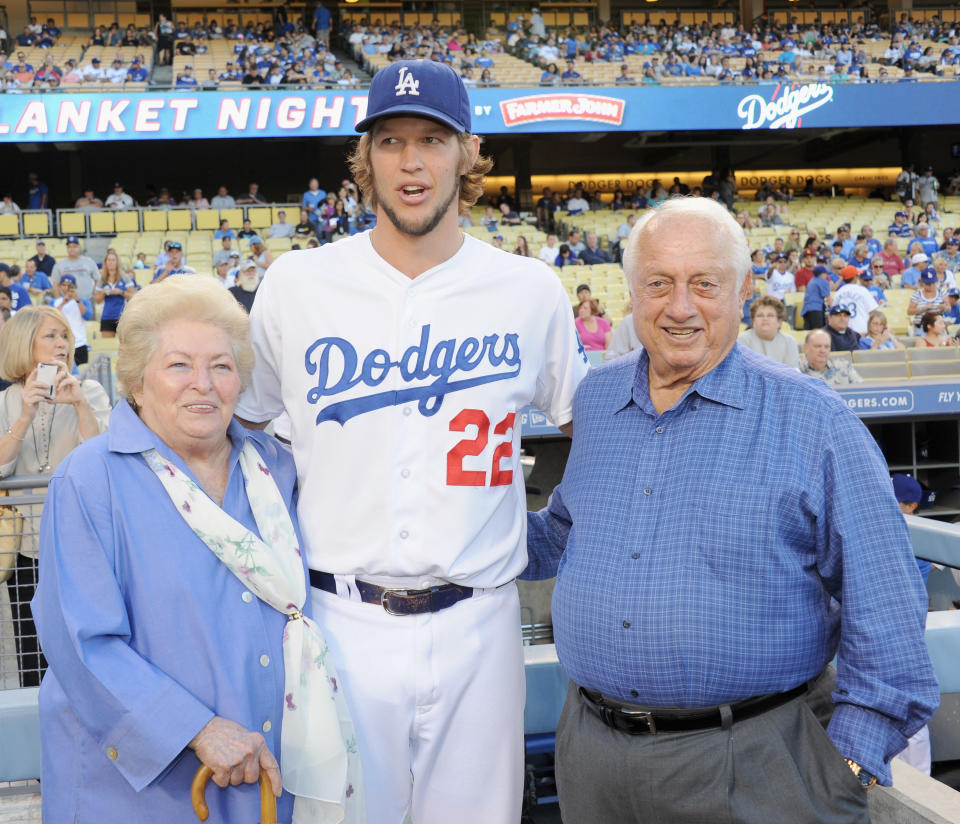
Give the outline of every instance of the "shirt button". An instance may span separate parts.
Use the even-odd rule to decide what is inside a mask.
[[[107,749],[106,753],[109,759],[114,760],[118,759],[118,753],[116,749],[111,747]]]
[[[636,689],[631,689],[630,692],[631,697],[637,698],[640,695]]]
[[[259,657],[259,662],[262,667],[265,667],[269,666],[270,660],[269,655],[264,654]]]
[[[411,409],[408,407],[404,407],[403,411],[403,415],[408,417],[411,413]]]
[[[658,426],[655,430],[657,434],[663,434],[664,430],[664,427],[660,426]]]
[[[634,552],[631,557],[635,560],[640,558],[640,553],[638,552]]]
[[[272,724],[270,720],[268,720],[263,723],[261,730],[265,733],[269,733],[272,728]]]
[[[401,530],[399,534],[400,539],[407,539],[409,534],[407,530]]]
[[[651,495],[652,493],[652,489],[648,487],[643,490],[645,495]]]
[[[400,473],[403,478],[408,478],[410,475],[410,470],[405,468]]]
[[[252,594],[248,591],[244,591],[241,596],[241,598],[244,602],[248,604],[252,602],[253,598]]]
[[[622,624],[624,628],[630,628],[631,624],[631,622],[627,620],[623,620]]]

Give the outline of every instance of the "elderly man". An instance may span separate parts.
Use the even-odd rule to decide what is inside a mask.
[[[574,439],[562,482],[545,509],[528,517],[529,579],[559,575],[553,597],[553,620],[560,662],[573,680],[557,732],[557,774],[561,812],[566,823],[655,821],[688,824],[724,818],[746,824],[869,821],[864,787],[891,782],[889,762],[938,704],[938,689],[923,639],[926,597],[882,455],[866,429],[833,391],[736,344],[740,308],[752,289],[743,231],[719,204],[700,198],[670,200],[637,222],[624,258],[635,291],[634,318],[644,349],[590,372],[578,390],[574,405]]]
[[[849,357],[831,357],[831,337],[825,329],[819,329],[811,332],[806,336],[802,354],[800,358],[799,369],[804,374],[819,378],[832,386],[845,385],[862,382],[862,378],[856,371]]]

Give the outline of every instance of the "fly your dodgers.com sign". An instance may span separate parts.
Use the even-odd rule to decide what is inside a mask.
[[[775,84],[744,86],[651,86],[562,89],[507,88],[470,89],[474,131],[478,134],[679,130],[737,130],[885,126],[908,122],[918,125],[951,122],[955,109],[954,82],[894,84]],[[0,95],[0,141],[35,142],[354,135],[356,123],[366,115],[366,92],[296,89],[224,91],[9,94]]]

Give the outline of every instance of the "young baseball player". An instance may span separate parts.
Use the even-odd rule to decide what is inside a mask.
[[[356,125],[362,136],[350,160],[355,178],[378,219],[376,229],[317,249],[291,252],[274,262],[258,293],[251,317],[258,365],[237,414],[248,422],[265,422],[287,411],[300,482],[299,511],[310,566],[314,613],[327,638],[357,730],[369,823],[401,824],[408,814],[415,824],[518,822],[522,796],[524,675],[516,576],[526,567],[524,482],[519,466],[521,409],[532,403],[568,433],[573,394],[587,367],[566,296],[556,275],[538,260],[512,255],[459,232],[457,215],[475,203],[492,163],[479,155],[479,139],[471,133],[470,101],[458,75],[446,65],[428,61],[398,61],[379,71],[371,84],[366,117]],[[306,299],[327,286],[339,296],[329,305]]]

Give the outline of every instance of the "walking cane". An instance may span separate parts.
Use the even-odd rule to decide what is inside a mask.
[[[205,792],[206,786],[213,773],[213,769],[206,765],[200,765],[194,777],[191,788],[191,798],[194,811],[201,823],[209,818],[209,810],[205,800]],[[259,777],[261,816],[260,824],[277,824],[276,801],[267,772],[261,769]]]

